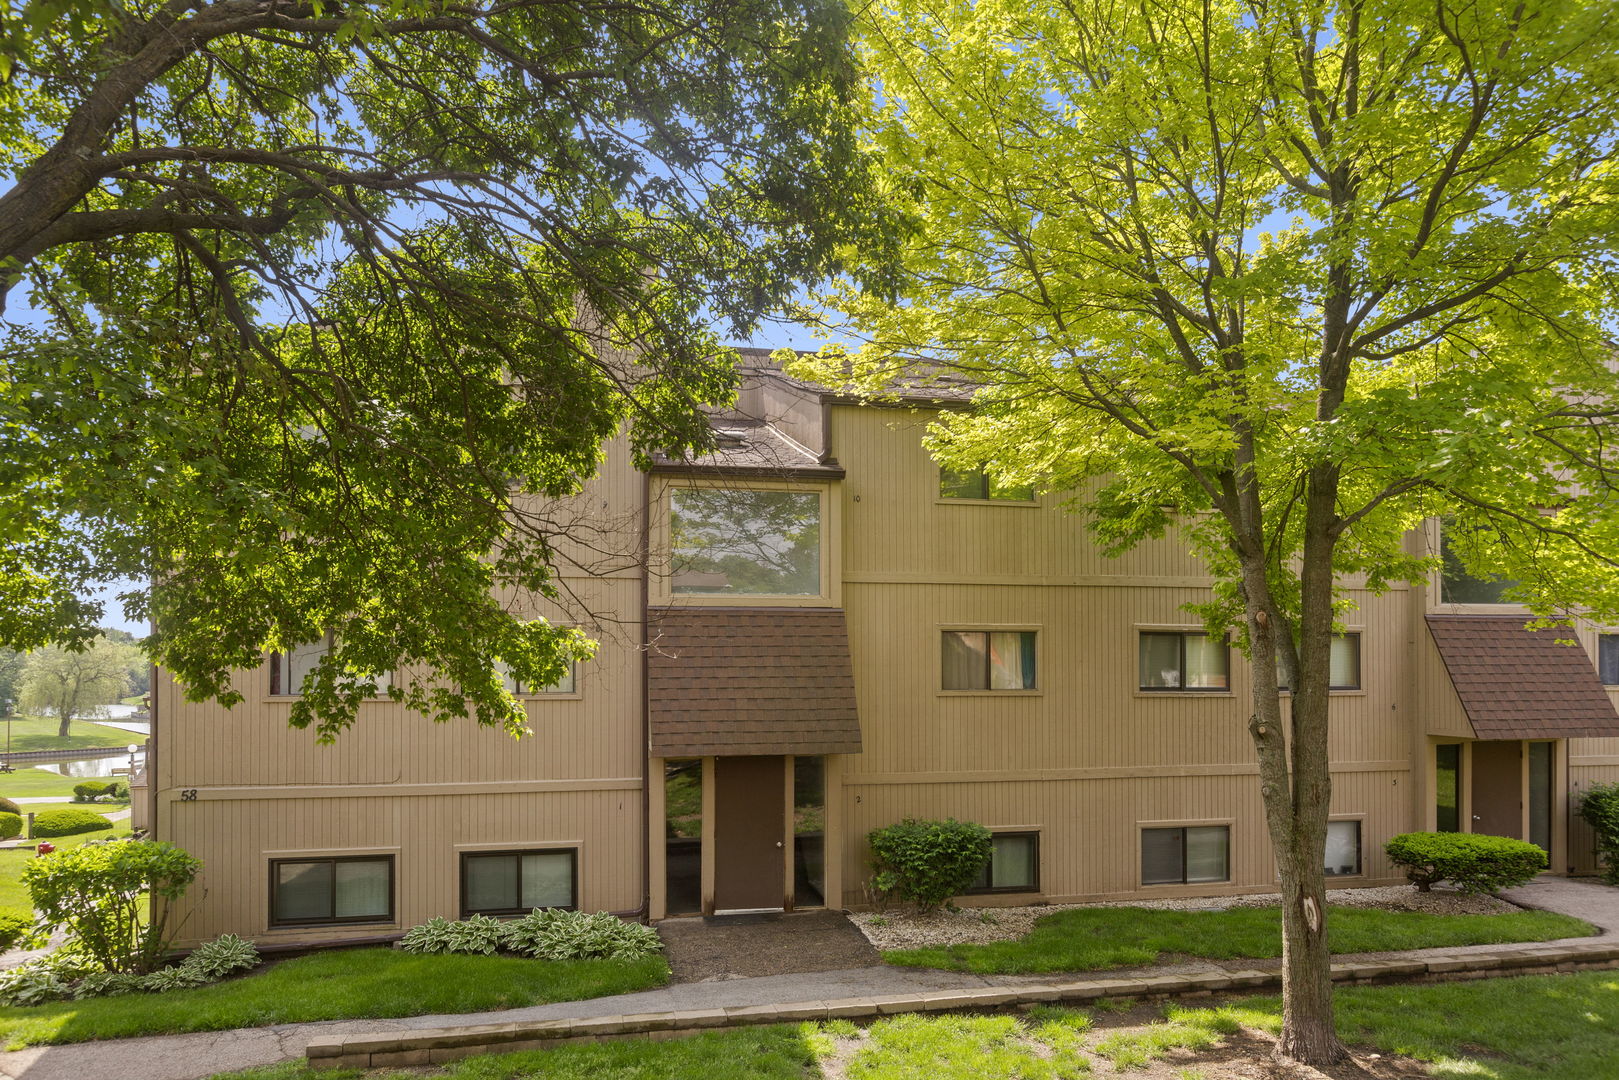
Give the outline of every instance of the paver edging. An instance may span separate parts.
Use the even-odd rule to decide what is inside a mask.
[[[1004,1009],[1053,1002],[1080,1002],[1113,997],[1162,998],[1224,990],[1272,989],[1281,986],[1280,971],[1240,970],[1204,973],[1152,975],[1006,987],[989,987],[640,1014],[316,1037],[307,1044],[306,1059],[313,1068],[363,1068],[444,1063],[480,1053],[514,1051],[630,1037],[679,1038],[721,1028],[832,1018],[873,1019],[898,1013]],[[1582,943],[1565,946],[1538,945],[1498,951],[1341,962],[1331,966],[1334,982],[1433,981],[1512,976],[1547,971],[1619,968],[1619,943]]]

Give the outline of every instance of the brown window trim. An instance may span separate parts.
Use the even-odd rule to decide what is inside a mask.
[[[1020,893],[1037,893],[1041,891],[1040,829],[1009,829],[990,833],[992,840],[999,837],[1033,837],[1033,882],[1028,885],[974,888],[970,888],[962,895],[986,895]],[[993,854],[990,863],[986,865],[986,869],[992,866]]]
[[[1179,664],[1177,669],[1184,684],[1186,676],[1186,637],[1191,636],[1213,637],[1205,631],[1165,629],[1140,629],[1138,633],[1138,669],[1137,692],[1150,694],[1179,693],[1204,694],[1233,694],[1232,680],[1231,649],[1229,636],[1222,640],[1225,656],[1225,667],[1226,685],[1221,687],[1159,686],[1140,685],[1140,655],[1141,639],[1148,635],[1174,635],[1180,638]]]
[[[1141,888],[1173,887],[1230,884],[1232,880],[1231,824],[1222,822],[1206,824],[1138,826],[1138,860],[1142,864],[1139,868]],[[1216,881],[1203,881],[1193,882],[1188,880],[1188,859],[1187,832],[1191,829],[1202,829],[1222,827],[1226,832],[1224,876]],[[1181,857],[1181,877],[1179,881],[1161,881],[1149,882],[1145,881],[1144,833],[1148,831],[1165,831],[1176,830],[1182,832]]]
[[[269,925],[274,928],[285,927],[339,925],[370,923],[394,923],[396,916],[397,862],[393,854],[374,855],[288,858],[270,860],[269,879]],[[385,914],[342,917],[335,916],[284,920],[275,918],[277,896],[278,868],[284,864],[297,864],[355,862],[366,862],[386,860],[389,869],[388,890],[388,909]],[[336,911],[336,877],[334,869],[330,910]]]
[[[490,916],[520,916],[529,914],[532,909],[520,907],[508,909],[473,909],[468,906],[466,865],[469,858],[504,856],[518,857],[529,854],[569,854],[571,877],[570,883],[571,905],[550,907],[544,910],[579,911],[579,849],[575,847],[536,847],[498,850],[469,850],[460,853],[459,874],[459,903],[462,919],[476,914]],[[521,863],[519,862],[518,892],[521,897]]]

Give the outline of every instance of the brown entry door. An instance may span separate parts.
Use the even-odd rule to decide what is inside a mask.
[[[1472,832],[1522,839],[1522,744],[1516,741],[1483,741],[1472,744]]]
[[[715,864],[714,907],[716,911],[784,908],[785,757],[776,756],[716,757],[715,762]]]

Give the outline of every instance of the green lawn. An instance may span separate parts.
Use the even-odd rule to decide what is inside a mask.
[[[31,915],[33,909],[26,889],[21,882],[21,872],[31,859],[38,857],[32,848],[0,848],[0,910],[11,910]],[[50,842],[60,849],[75,846],[88,840],[130,835],[129,820],[114,823],[113,829],[67,837],[51,838]]]
[[[891,964],[1001,974],[1096,970],[1151,964],[1163,954],[1180,954],[1213,959],[1268,958],[1281,956],[1280,909],[1271,907],[1188,912],[1122,908],[1071,909],[1043,917],[1030,933],[1017,941],[885,951],[882,957]],[[1546,940],[1595,934],[1595,929],[1582,921],[1550,912],[1528,911],[1496,915],[1444,915],[1333,906],[1329,926],[1331,949],[1343,953]]]
[[[455,955],[412,955],[385,946],[327,951],[272,964],[252,974],[205,987],[161,994],[136,994],[21,1008],[0,1008],[0,1039],[10,1050],[31,1045],[359,1017],[378,1018],[493,1010],[618,994],[664,985],[669,971],[662,957],[641,961],[541,961],[522,958]]]
[[[17,751],[119,747],[134,744],[144,744],[148,735],[105,726],[88,721],[72,722],[70,736],[65,740],[57,737],[58,725],[56,719],[18,716],[10,721],[10,750]],[[0,751],[4,751],[7,723],[0,721]]]
[[[13,773],[7,774],[0,773],[0,795],[11,799],[23,798],[59,796],[64,800],[71,800],[73,793],[73,786],[87,778],[67,776],[19,763]],[[120,775],[116,777],[100,777],[92,779],[127,781],[128,777]],[[121,767],[127,766],[127,759],[114,763]]]
[[[1248,1028],[1276,1032],[1281,1021],[1278,998],[1251,998],[1218,1008],[1165,1007],[1163,1019],[1136,1030],[1092,1030],[1089,1016],[1076,1010],[1039,1007],[1022,1016],[898,1016],[877,1021],[863,1031],[847,1021],[713,1032],[671,1042],[638,1040],[475,1057],[439,1069],[365,1073],[369,1080],[803,1080],[822,1076],[818,1062],[837,1053],[850,1080],[1041,1080],[1125,1073],[1180,1049],[1194,1054]],[[1619,1076],[1619,972],[1481,980],[1453,983],[1340,989],[1335,1000],[1341,1035],[1350,1043],[1428,1061],[1435,1076],[1514,1080],[1554,1077],[1609,1080]],[[239,1080],[355,1080],[358,1070],[311,1070],[297,1062],[218,1077]],[[1195,1059],[1177,1075],[1200,1076]]]

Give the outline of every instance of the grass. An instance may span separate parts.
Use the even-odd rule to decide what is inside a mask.
[[[74,785],[88,779],[113,780],[128,780],[126,776],[89,778],[66,776],[43,769],[27,766],[19,763],[14,774],[0,774],[0,794],[7,798],[60,797],[64,800],[71,800]],[[127,765],[127,759],[116,764]]]
[[[1213,959],[1266,958],[1281,956],[1280,914],[1277,907],[1188,912],[1122,908],[1073,909],[1041,918],[1031,932],[1016,941],[884,951],[884,960],[895,965],[1005,974],[1093,970],[1151,964],[1166,952]],[[1346,953],[1545,940],[1594,934],[1594,928],[1580,920],[1549,912],[1529,911],[1495,915],[1447,915],[1334,906],[1331,913],[1330,938],[1333,952]]]
[[[1280,1026],[1280,1000],[1262,996],[1215,1008],[1165,1007],[1163,1020],[1138,1030],[1090,1033],[1087,1014],[1072,1010],[1038,1007],[1024,1017],[912,1015],[879,1020],[863,1033],[847,1021],[713,1032],[673,1042],[639,1040],[471,1058],[440,1069],[367,1073],[367,1080],[672,1080],[801,1080],[819,1075],[818,1059],[846,1053],[849,1080],[1039,1080],[1106,1075],[1144,1066],[1176,1050],[1198,1051],[1246,1028],[1275,1032]],[[1421,985],[1341,988],[1335,997],[1340,1033],[1351,1044],[1428,1061],[1434,1077],[1527,1080],[1554,1077],[1611,1080],[1619,1076],[1619,972],[1594,972]],[[229,1075],[234,1080],[356,1080],[359,1071],[317,1071],[291,1064]],[[1199,1063],[1194,1061],[1174,1073],[1180,1080],[1199,1080]]]
[[[144,744],[147,738],[146,734],[105,726],[88,721],[73,721],[69,738],[63,739],[58,736],[58,723],[54,718],[19,716],[10,721],[10,750],[15,751],[50,750],[73,750],[91,748],[122,747],[133,744]],[[5,723],[0,723],[0,739],[4,739]]]
[[[462,1013],[512,1008],[623,993],[664,985],[669,970],[661,957],[640,961],[539,961],[522,958],[457,955],[414,955],[382,946],[321,952],[277,963],[246,976],[191,990],[71,1001],[38,1006],[0,1009],[0,1038],[8,1048],[167,1033],[219,1030],[318,1020],[401,1017],[435,1013]]]
[[[0,910],[16,911],[31,916],[33,911],[28,893],[21,881],[22,869],[38,855],[30,848],[0,849]],[[131,831],[128,819],[114,823],[114,829],[49,839],[59,849],[74,847],[87,841],[129,835]]]

